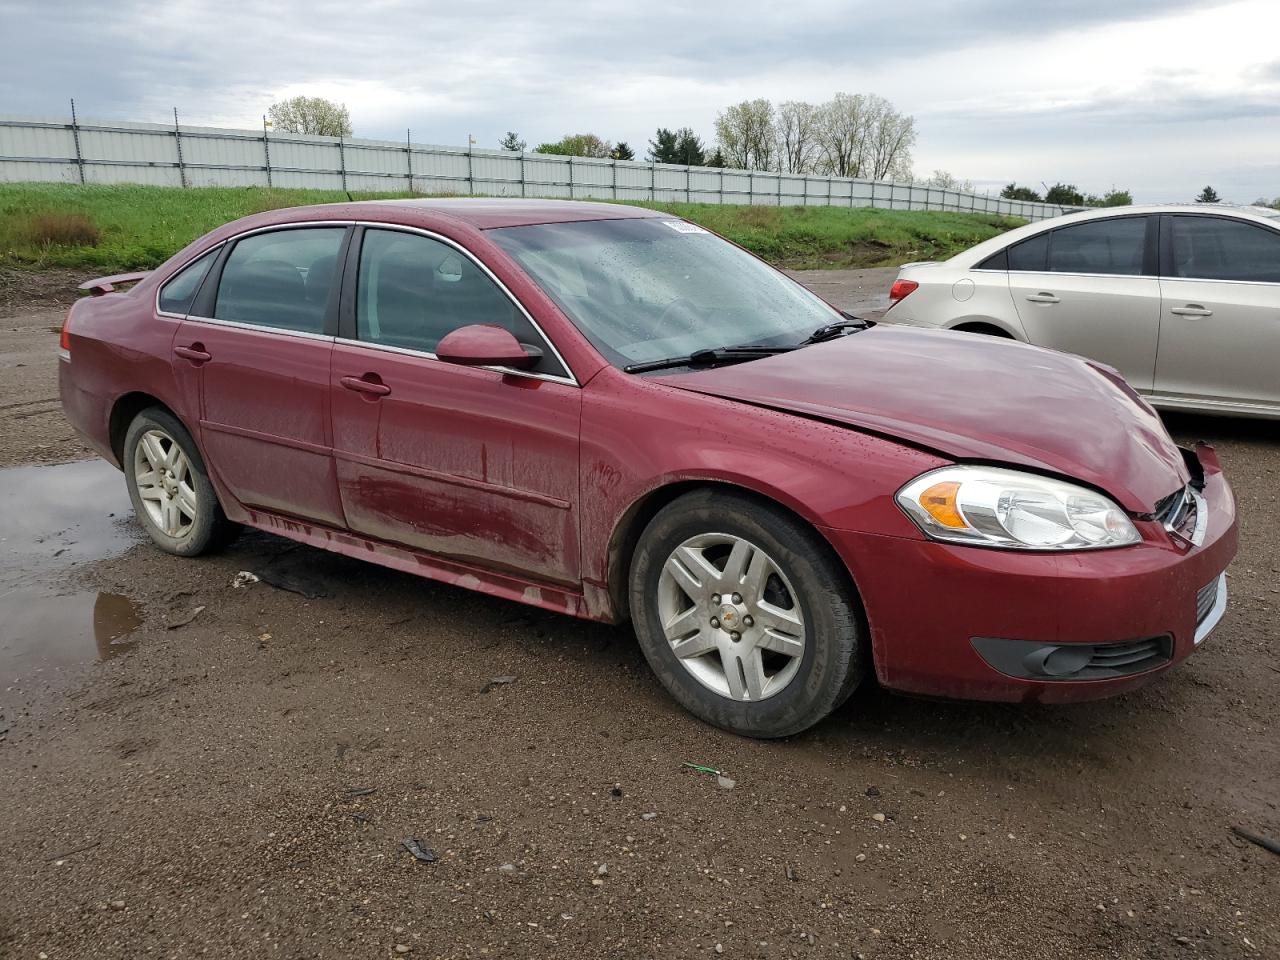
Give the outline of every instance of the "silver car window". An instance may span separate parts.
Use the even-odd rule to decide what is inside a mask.
[[[1174,277],[1185,278],[1280,283],[1280,233],[1262,226],[1228,218],[1204,216],[1173,216],[1171,227],[1171,259]]]

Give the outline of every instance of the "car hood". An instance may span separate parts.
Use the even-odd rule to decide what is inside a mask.
[[[1132,513],[1151,513],[1158,501],[1186,484],[1190,476],[1181,454],[1156,414],[1113,369],[1072,355],[978,335],[881,325],[834,340],[755,361],[661,377],[670,386],[846,424],[930,449],[953,459],[997,462],[1027,467],[1079,480],[1107,492]]]

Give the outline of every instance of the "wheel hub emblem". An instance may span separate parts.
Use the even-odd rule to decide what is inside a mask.
[[[728,629],[734,629],[738,626],[739,618],[737,610],[732,606],[725,605],[721,609],[719,617],[722,624]]]

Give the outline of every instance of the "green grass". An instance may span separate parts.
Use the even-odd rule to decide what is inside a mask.
[[[67,184],[0,184],[0,266],[81,268],[101,274],[153,268],[189,242],[223,223],[254,213],[287,206],[344,201],[348,195],[340,191],[227,188],[182,189],[128,185],[102,186]],[[694,221],[724,235],[778,265],[797,268],[890,265],[910,260],[943,258],[1019,224],[1018,220],[990,215],[817,207],[730,206],[674,203],[641,203]],[[65,228],[50,238],[50,226],[85,221],[98,233],[96,244],[68,242]],[[353,199],[408,196],[404,194],[350,194]]]
[[[746,206],[674,203],[640,204],[673,213],[717,232],[776,265],[795,268],[895,266],[908,261],[943,259],[1023,223],[1020,219],[984,214],[811,206]]]

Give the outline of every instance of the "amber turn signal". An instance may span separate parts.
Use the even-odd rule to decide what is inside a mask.
[[[951,528],[966,528],[968,525],[961,514],[957,504],[957,496],[961,483],[954,481],[946,481],[932,485],[918,495],[918,502],[938,523]]]

